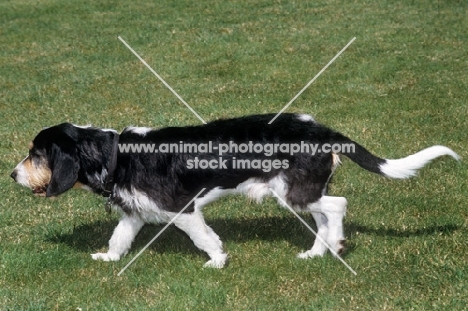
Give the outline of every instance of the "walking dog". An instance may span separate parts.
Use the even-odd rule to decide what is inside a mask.
[[[49,197],[57,196],[70,189],[77,186],[107,197],[113,208],[121,212],[122,216],[110,239],[108,252],[92,254],[94,260],[117,261],[128,252],[135,237],[145,223],[167,223],[174,219],[173,223],[187,234],[197,247],[207,253],[210,259],[204,266],[220,268],[225,265],[227,257],[219,237],[204,221],[201,208],[223,195],[241,193],[259,202],[273,190],[281,198],[280,205],[286,203],[298,212],[311,213],[316,223],[320,239],[316,239],[311,249],[299,254],[300,258],[323,256],[327,250],[325,242],[339,255],[344,246],[343,219],[347,206],[346,198],[327,195],[327,185],[340,162],[339,155],[344,155],[366,170],[391,178],[401,179],[413,176],[418,170],[435,158],[446,155],[459,159],[455,152],[445,146],[433,146],[401,159],[392,160],[379,158],[351,139],[318,123],[310,115],[282,114],[271,124],[267,123],[274,115],[256,115],[215,121],[199,126],[173,127],[157,129],[128,127],[120,134],[113,130],[77,126],[66,123],[44,129],[33,140],[27,157],[17,165],[11,175],[16,182],[31,189],[35,195]],[[146,150],[121,150],[125,147],[145,145]],[[207,188],[200,196],[192,200],[202,188]],[[173,219],[185,206],[186,210],[179,216]],[[148,146],[156,147],[149,151]],[[353,148],[338,148],[344,146]]]

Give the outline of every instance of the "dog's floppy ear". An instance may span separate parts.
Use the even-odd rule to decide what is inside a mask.
[[[77,181],[78,177],[78,173],[80,168],[78,160],[76,156],[76,151],[72,144],[61,144],[59,145],[53,144],[51,153],[49,157],[49,163],[52,173],[51,179],[46,190],[46,197],[56,196],[72,188]]]

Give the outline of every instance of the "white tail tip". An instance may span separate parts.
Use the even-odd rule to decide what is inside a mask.
[[[461,157],[451,149],[444,146],[433,146],[418,152],[414,154],[401,159],[387,159],[386,162],[380,165],[380,170],[382,174],[389,178],[402,179],[408,178],[416,175],[417,171],[424,166],[434,159],[441,156],[448,155],[452,157],[458,161]]]

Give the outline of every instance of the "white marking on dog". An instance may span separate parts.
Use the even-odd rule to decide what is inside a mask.
[[[177,221],[178,217],[183,216],[183,213],[186,209],[188,207],[192,204],[202,192],[206,190],[206,188],[203,188],[191,201],[178,213],[169,221],[166,225],[138,254],[118,273],[118,277],[119,276],[137,259],[154,241],[174,222]],[[220,264],[219,259],[221,258],[215,257],[217,258],[212,258],[212,260],[217,260],[216,263]],[[220,267],[224,266],[224,261],[223,263]],[[226,256],[225,260],[227,258],[227,254]],[[187,214],[185,215],[189,215],[191,214]],[[210,261],[206,263],[208,264]]]
[[[315,120],[311,115],[305,114],[301,114],[297,116],[300,121],[307,122],[315,122]]]
[[[319,212],[339,211],[343,212],[343,206],[341,206],[343,202],[343,198],[346,202],[346,198],[334,197],[322,197],[319,202],[315,203],[309,205],[311,210],[315,212]],[[288,205],[284,199],[277,193],[272,189],[270,189],[274,196],[285,206],[314,234],[318,240],[330,250],[333,255],[337,258],[355,275],[357,275],[356,271],[351,268],[338,254],[332,246],[331,246],[319,235],[308,225],[306,221],[301,218],[294,210],[291,206]],[[306,258],[311,257],[312,250],[299,254],[298,258]],[[339,228],[336,229],[339,230]]]
[[[387,159],[385,164],[380,165],[380,171],[386,176],[390,178],[405,179],[416,175],[418,169],[422,168],[428,163],[434,159],[441,156],[446,155],[451,155],[455,160],[460,160],[460,156],[450,149],[444,146],[433,146],[418,152],[414,154],[401,159]]]
[[[152,128],[146,127],[129,127],[125,130],[142,136],[146,136],[147,133],[153,130]]]
[[[18,183],[23,186],[27,187],[31,186],[29,184],[29,177],[28,173],[25,169],[24,167],[24,163],[27,159],[29,157],[26,157],[16,166],[14,170],[16,173],[17,174],[15,180]]]

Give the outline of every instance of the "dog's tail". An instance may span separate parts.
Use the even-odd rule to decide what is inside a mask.
[[[459,161],[460,159],[459,155],[449,148],[448,147],[436,145],[422,150],[416,153],[400,159],[383,159],[376,156],[371,153],[362,146],[350,140],[350,146],[354,146],[354,148],[346,148],[347,150],[342,149],[340,153],[346,156],[366,170],[382,175],[389,178],[400,179],[405,179],[416,175],[417,171],[436,158],[441,156],[448,155]]]

